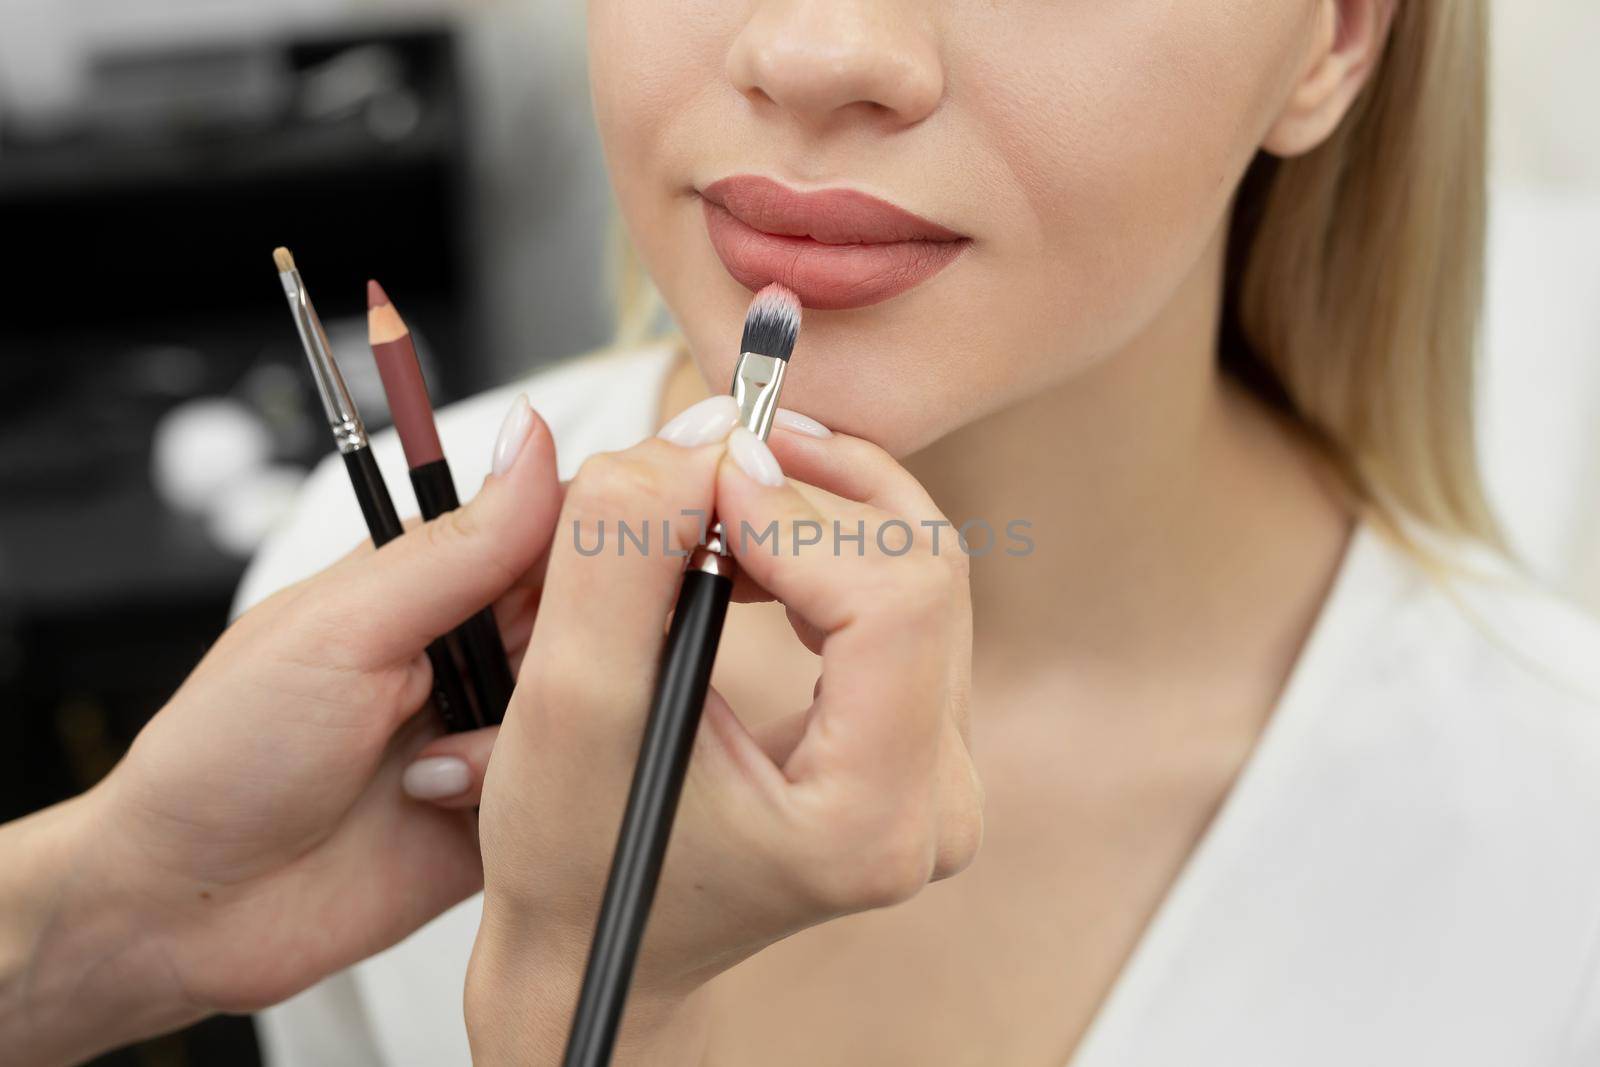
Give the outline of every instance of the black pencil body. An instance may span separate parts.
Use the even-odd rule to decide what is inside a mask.
[[[485,725],[497,725],[502,722],[515,684],[507,655],[492,608],[486,608],[466,621],[454,632],[464,652],[469,678],[478,701],[478,710]],[[459,507],[459,501],[447,460],[440,460],[411,469],[410,476],[423,518],[430,521]]]
[[[653,900],[701,715],[732,589],[732,578],[691,569],[685,575],[669,633],[594,937],[564,1062],[565,1067],[602,1067],[610,1062],[635,962]]]
[[[362,447],[343,455],[353,488],[375,546],[381,546],[403,535],[404,528],[396,512],[385,482],[369,447]],[[474,714],[451,647],[445,638],[430,643],[426,651],[433,674],[433,698],[436,710],[446,728],[453,733],[475,729],[480,725]]]

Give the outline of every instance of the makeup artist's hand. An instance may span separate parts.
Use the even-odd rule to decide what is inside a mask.
[[[823,659],[815,701],[751,735],[719,694],[709,696],[632,991],[616,1062],[697,1063],[704,983],[774,941],[829,918],[896,903],[969,863],[981,837],[981,793],[965,743],[972,636],[966,563],[948,526],[936,556],[927,523],[943,519],[920,485],[890,456],[858,438],[787,438],[781,446],[793,474],[823,488],[785,481],[767,446],[741,428],[729,438],[682,448],[658,439],[588,461],[568,490],[535,627],[513,703],[487,775],[481,805],[486,909],[468,980],[467,1013],[476,1064],[557,1063],[565,1040],[661,653],[664,623],[674,603],[685,560],[660,550],[582,554],[568,532],[578,523],[590,548],[599,525],[650,518],[656,537],[668,518],[679,550],[697,543],[698,520],[679,517],[684,509],[715,510],[730,532],[743,574],[786,605],[797,638]],[[866,524],[861,556],[851,542],[836,556],[830,538],[835,520],[849,533]],[[742,524],[759,533],[776,522],[781,550],[736,536]],[[823,544],[791,552],[797,529],[828,531]],[[880,549],[874,531],[894,521],[883,542],[899,556]]]
[[[547,547],[560,497],[549,430],[523,406],[507,425],[522,428],[520,449],[502,450],[501,464],[516,459],[465,508],[373,552],[370,547],[252,609],[227,631],[109,776],[85,796],[0,829],[0,1059],[13,1064],[63,1063],[221,1011],[244,1012],[272,1004],[397,941],[481,886],[475,815],[422,803],[402,793],[401,774],[438,729],[423,708],[432,684],[424,646],[521,581]],[[452,742],[486,752],[490,739],[463,734]]]

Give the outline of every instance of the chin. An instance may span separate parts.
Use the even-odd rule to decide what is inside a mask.
[[[873,340],[872,331],[845,324],[854,313],[817,313],[809,311],[785,384],[782,405],[820,421],[831,430],[868,440],[898,458],[907,457],[963,426],[976,412],[972,390],[955,381],[961,396],[944,396],[940,381],[952,381],[944,375],[928,375],[929,360],[904,341],[895,346]],[[725,388],[737,363],[737,330],[730,344],[724,318],[715,315],[703,330],[683,322],[685,336],[702,377],[713,391]]]
[[[1007,402],[1018,370],[983,354],[1009,349],[984,326],[992,286],[970,274],[972,264],[959,262],[928,283],[877,304],[845,310],[804,309],[802,329],[784,390],[782,405],[816,419],[832,430],[874,442],[897,458],[908,457]],[[726,389],[736,365],[739,333],[754,292],[729,274],[707,245],[682,240],[647,244],[647,263],[709,389]]]

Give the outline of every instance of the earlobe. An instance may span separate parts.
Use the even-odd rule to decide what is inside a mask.
[[[1339,125],[1374,73],[1383,55],[1394,17],[1396,0],[1319,0],[1315,38],[1306,62],[1277,117],[1261,143],[1265,151],[1284,158],[1305,154],[1322,144]]]

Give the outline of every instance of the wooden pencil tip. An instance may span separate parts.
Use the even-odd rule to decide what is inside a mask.
[[[409,330],[399,313],[377,282],[368,281],[368,304],[369,342],[376,345],[392,342],[408,335]]]
[[[274,261],[279,271],[285,273],[292,271],[296,268],[294,258],[287,248],[279,247],[273,253]]]

